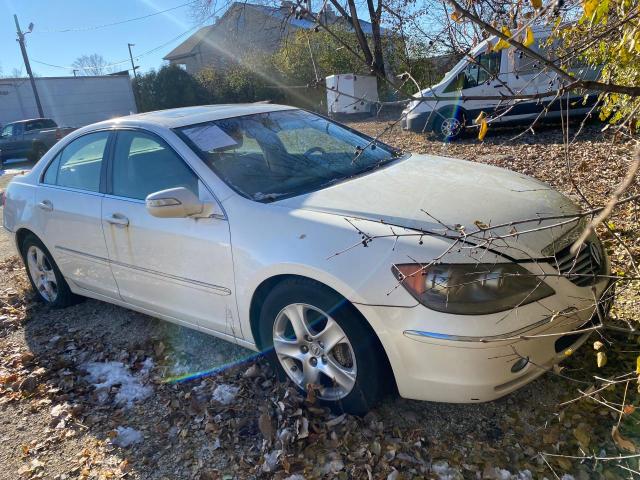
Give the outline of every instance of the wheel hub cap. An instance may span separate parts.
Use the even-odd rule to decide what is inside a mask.
[[[441,130],[444,136],[452,136],[458,133],[461,127],[461,124],[459,120],[455,118],[448,118],[443,120]]]
[[[318,397],[325,400],[338,400],[347,396],[354,387],[357,374],[354,351],[345,332],[331,316],[316,307],[306,304],[291,304],[282,309],[276,317],[273,329],[273,343],[275,352],[282,367],[292,381],[303,390],[313,386],[318,392]]]
[[[52,263],[42,249],[32,244],[27,251],[27,266],[29,274],[38,292],[46,302],[54,302],[58,294],[58,288],[54,270],[53,271]]]

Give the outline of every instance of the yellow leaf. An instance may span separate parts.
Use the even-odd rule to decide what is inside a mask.
[[[500,38],[498,42],[494,45],[493,50],[494,51],[498,51],[505,48],[509,48],[510,47],[510,43]],[[504,26],[501,28],[503,35],[507,37],[509,39],[512,35],[508,27]]]
[[[636,453],[636,447],[634,443],[630,440],[625,438],[619,433],[617,425],[614,425],[612,429],[612,437],[614,441],[618,447],[631,453]]]
[[[636,362],[636,374],[640,375],[640,356],[638,356]],[[640,381],[640,378],[639,379]]]
[[[478,139],[483,142],[484,137],[485,137],[488,130],[488,126],[487,122],[485,118],[482,118],[480,122],[480,127],[478,135]]]
[[[531,46],[534,42],[534,36],[531,28],[530,27],[526,27],[525,33],[525,37],[523,41],[523,46],[527,47]]]
[[[592,16],[598,6],[599,0],[583,0],[583,7],[585,16],[589,18]]]
[[[571,348],[567,348],[564,352],[564,355],[568,357],[569,356],[573,354],[573,350]]]
[[[594,350],[599,350],[605,345],[600,341],[595,341],[593,345]]]
[[[461,13],[458,11],[453,11],[455,12],[451,13],[450,18],[456,22],[460,22],[461,21],[463,17]]]
[[[542,0],[531,0],[531,4],[534,9],[538,9],[542,8]]]
[[[607,357],[605,352],[601,351],[597,353],[597,364],[598,368],[601,368],[605,366],[607,362]]]

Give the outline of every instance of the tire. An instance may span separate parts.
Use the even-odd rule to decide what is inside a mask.
[[[319,283],[309,279],[294,278],[280,282],[268,295],[261,310],[259,329],[261,347],[281,379],[289,379],[303,392],[310,382],[317,386],[316,398],[334,410],[363,415],[378,403],[388,390],[391,377],[386,356],[376,336],[367,323],[359,317],[353,306],[336,293]],[[306,340],[295,332],[290,318],[300,318],[301,314],[306,327],[298,332],[306,332],[312,336]]]
[[[72,293],[67,283],[50,253],[41,241],[34,234],[29,234],[24,239],[20,247],[23,260],[31,285],[39,300],[48,305],[54,308],[63,308],[77,303],[83,298]]]
[[[464,133],[466,125],[466,119],[463,113],[457,110],[447,110],[436,113],[436,117],[433,126],[433,130],[438,137],[445,142],[449,142],[457,140]]]
[[[47,148],[43,144],[39,143],[34,143],[30,152],[27,158],[31,161],[37,161],[47,152]]]

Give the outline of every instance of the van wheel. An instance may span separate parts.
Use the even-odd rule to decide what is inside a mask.
[[[390,377],[386,371],[385,355],[373,333],[362,321],[342,297],[317,282],[307,279],[290,279],[280,283],[271,291],[264,302],[260,317],[260,338],[265,354],[276,370],[281,379],[290,379],[301,391],[315,390],[317,399],[334,409],[362,416],[378,403],[387,389],[387,381]]]
[[[466,124],[466,120],[463,114],[458,111],[445,111],[437,114],[434,123],[434,131],[439,138],[445,141],[453,141],[459,138],[465,130]]]
[[[51,255],[42,242],[34,235],[28,235],[21,244],[21,251],[23,259],[31,285],[38,297],[42,302],[55,308],[63,308],[79,302],[82,298],[72,293],[67,283]]]

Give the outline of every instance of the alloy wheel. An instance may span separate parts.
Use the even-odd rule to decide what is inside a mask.
[[[446,138],[453,137],[459,134],[462,127],[462,124],[460,120],[454,117],[453,117],[443,119],[441,126],[441,132],[442,136]]]
[[[38,292],[43,298],[47,302],[51,303],[55,301],[58,295],[58,287],[56,278],[52,263],[42,249],[32,244],[27,251],[27,263],[30,276]]]
[[[311,386],[317,389],[319,399],[336,401],[346,397],[352,390],[355,384],[357,375],[356,357],[352,346],[342,327],[327,313],[311,305],[296,303],[285,306],[276,317],[273,328],[273,346],[280,364],[290,379],[299,387],[306,390]]]

